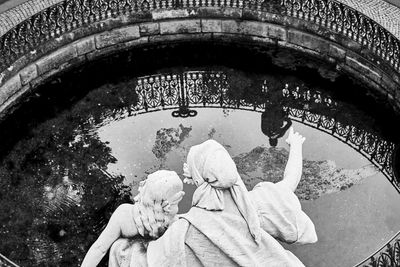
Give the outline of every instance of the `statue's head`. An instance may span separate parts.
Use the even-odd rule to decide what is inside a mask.
[[[140,212],[147,214],[142,214],[151,226],[152,230],[157,229],[156,233],[149,231],[150,236],[157,237],[163,233],[174,219],[178,211],[178,205],[184,196],[183,187],[183,183],[175,171],[160,170],[148,175],[146,180],[140,182],[138,195],[134,199],[136,204],[140,204],[142,211]]]

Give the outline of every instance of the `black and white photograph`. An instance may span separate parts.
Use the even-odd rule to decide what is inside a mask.
[[[400,267],[400,0],[0,0],[0,267],[231,267]]]

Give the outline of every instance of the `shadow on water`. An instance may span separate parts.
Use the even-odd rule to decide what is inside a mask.
[[[399,121],[390,109],[384,106],[379,98],[365,95],[365,89],[344,77],[339,77],[335,83],[319,78],[317,72],[299,68],[294,70],[275,67],[266,56],[259,55],[250,50],[219,45],[202,44],[188,46],[181,45],[159,48],[149,48],[122,53],[80,67],[53,78],[34,92],[26,96],[1,123],[0,172],[0,252],[23,266],[72,266],[81,261],[91,243],[96,239],[115,207],[124,202],[131,202],[132,192],[123,175],[109,174],[108,166],[119,161],[113,155],[108,142],[101,140],[96,129],[112,121],[121,120],[123,116],[130,117],[140,112],[172,108],[178,117],[191,116],[189,110],[199,111],[201,106],[240,108],[262,112],[260,126],[273,148],[284,135],[299,111],[307,112],[333,118],[345,125],[349,125],[393,143],[398,143],[398,138],[392,129]],[[154,82],[155,78],[136,78],[150,74],[168,73],[172,78],[159,74],[160,79],[168,80],[168,86],[159,84],[164,90],[165,96],[161,102],[155,103],[154,99],[160,96],[149,96],[148,92],[157,87]],[[165,144],[155,153],[162,153]]]

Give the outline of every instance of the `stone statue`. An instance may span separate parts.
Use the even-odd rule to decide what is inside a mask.
[[[147,180],[140,182],[139,192],[135,199],[135,204],[123,204],[118,207],[112,215],[106,227],[99,237],[91,247],[85,257],[81,266],[96,266],[101,260],[113,243],[120,238],[132,238],[138,235],[143,236],[148,236],[152,238],[157,238],[163,234],[170,224],[177,220],[178,204],[184,195],[182,181],[176,173],[172,171],[161,170],[148,175]]]
[[[192,147],[189,152],[184,167],[185,180],[198,186],[193,195],[192,208],[185,214],[179,215],[179,219],[172,223],[162,236],[156,240],[148,242],[121,238],[112,245],[110,255],[109,266],[246,266],[304,266],[298,258],[290,252],[284,249],[277,240],[289,243],[312,243],[318,241],[313,223],[310,219],[301,209],[300,203],[294,192],[300,180],[302,172],[302,145],[305,139],[291,128],[287,141],[290,145],[290,153],[282,181],[277,183],[263,182],[256,185],[252,191],[248,192],[243,183],[237,171],[236,166],[229,154],[222,145],[213,140],[208,140],[201,144]]]

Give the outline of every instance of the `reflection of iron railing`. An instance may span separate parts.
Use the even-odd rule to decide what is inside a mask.
[[[43,10],[17,25],[0,38],[0,73],[15,62],[20,57],[36,49],[42,44],[73,30],[91,23],[114,17],[123,14],[137,14],[149,12],[149,10],[208,7],[226,7],[251,10],[263,11],[296,18],[324,27],[357,42],[390,65],[396,71],[400,72],[400,41],[388,31],[370,18],[347,6],[334,0],[198,0],[65,0]]]
[[[265,112],[267,98],[248,98],[241,96],[235,96],[225,73],[221,72],[191,71],[180,74],[156,75],[139,78],[135,89],[138,96],[138,103],[127,112],[123,111],[115,112],[112,119],[121,119],[134,113],[150,112],[162,109],[178,108],[184,103],[188,108],[209,107],[216,107],[249,110],[260,112]],[[292,119],[327,133],[347,144],[363,155],[381,171],[400,193],[400,187],[394,177],[392,158],[395,149],[395,145],[360,125],[355,126],[337,116],[338,104],[328,95],[324,95],[319,92],[313,92],[296,87],[291,89],[287,84],[281,91],[283,107]],[[265,81],[258,92],[260,95],[268,86]],[[317,110],[311,112],[307,109]],[[316,112],[322,110],[321,114]]]
[[[387,242],[387,244],[378,250],[369,257],[355,266],[366,267],[396,267],[400,266],[400,232],[398,232],[391,240]]]

